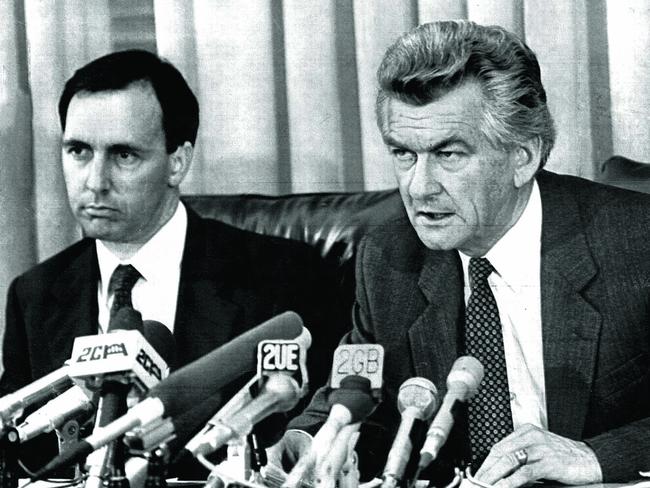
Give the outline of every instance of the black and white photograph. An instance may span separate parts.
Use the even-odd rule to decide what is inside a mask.
[[[539,484],[614,488],[650,485],[650,0],[0,0],[0,484],[5,488],[146,488],[183,487],[230,488],[515,488]]]

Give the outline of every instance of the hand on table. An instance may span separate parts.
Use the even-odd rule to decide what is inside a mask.
[[[501,488],[515,488],[540,479],[550,480],[572,485],[599,483],[602,479],[601,469],[594,452],[583,442],[571,440],[552,433],[535,426],[528,424],[519,428],[493,446],[488,456],[481,467],[473,476],[480,481]]]
[[[356,468],[356,457],[354,453],[354,447],[358,435],[359,423],[343,427],[334,437],[326,442],[313,442],[311,436],[301,431],[287,431],[281,441],[267,451],[270,464],[276,468],[274,477],[279,477],[279,472],[285,478],[282,483],[283,488],[305,488],[309,487],[326,488],[334,488],[338,482],[339,488],[356,488],[359,483],[359,474]]]

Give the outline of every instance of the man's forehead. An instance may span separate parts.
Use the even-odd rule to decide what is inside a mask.
[[[387,144],[403,145],[413,148],[423,145],[422,150],[448,140],[462,140],[476,144],[476,138],[481,136],[480,127],[480,113],[473,116],[467,116],[462,114],[452,113],[418,114],[397,112],[388,116],[388,120],[382,135]]]
[[[130,85],[124,89],[93,92],[83,91],[75,94],[69,105],[66,120],[66,127],[63,135],[64,139],[75,138],[82,139],[90,137],[100,138],[107,141],[116,138],[123,142],[133,139],[156,137],[162,130],[162,111],[152,88],[149,84],[136,83]]]

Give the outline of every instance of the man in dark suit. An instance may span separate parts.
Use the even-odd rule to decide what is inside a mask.
[[[171,367],[179,367],[203,355],[250,328],[286,310],[297,310],[313,333],[315,346],[309,358],[310,370],[317,382],[325,380],[329,356],[325,344],[336,345],[335,329],[345,323],[337,315],[336,272],[322,261],[312,249],[295,242],[252,234],[197,215],[179,200],[179,186],[189,169],[199,121],[198,102],[180,73],[169,63],[146,51],[125,51],[101,57],[78,70],[66,85],[58,105],[63,132],[62,151],[63,169],[71,208],[86,238],[16,278],[9,290],[3,352],[4,373],[0,382],[0,394],[6,394],[62,366],[69,357],[75,337],[107,330],[116,293],[111,284],[122,269],[131,276],[130,303],[147,319],[158,320],[172,330],[176,343],[176,363]],[[52,450],[26,447],[35,468],[53,456]]]
[[[543,170],[555,136],[536,57],[522,41],[502,28],[450,21],[423,25],[404,35],[388,50],[379,69],[378,124],[392,157],[407,216],[386,225],[362,241],[357,258],[357,293],[353,329],[344,343],[381,343],[385,348],[383,402],[365,425],[357,448],[363,472],[374,474],[384,466],[387,451],[400,419],[395,402],[400,385],[411,376],[430,378],[444,395],[446,377],[456,357],[465,354],[477,357],[486,369],[478,394],[457,417],[455,428],[428,476],[438,480],[449,467],[470,463],[477,480],[501,487],[515,487],[540,479],[576,484],[630,480],[650,463],[650,197]],[[323,391],[290,427],[314,433],[328,412]],[[300,455],[308,444],[304,433],[288,431],[284,448]],[[332,478],[317,465],[317,474],[330,483]]]

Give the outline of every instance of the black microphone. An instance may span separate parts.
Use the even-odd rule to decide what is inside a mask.
[[[330,407],[328,418],[315,435],[312,444],[312,454],[317,459],[321,459],[325,453],[329,451],[334,440],[345,426],[363,421],[373,412],[379,402],[383,376],[383,359],[384,355],[383,346],[376,344],[361,344],[359,345],[342,345],[336,348],[333,358],[332,371],[330,378],[330,385],[331,389],[328,395],[328,403]]]
[[[117,372],[109,367],[103,370],[104,374],[85,377],[86,384],[99,389],[98,417],[94,428],[100,428],[112,422],[127,411],[127,397],[132,386],[131,377],[131,372],[127,370]],[[123,479],[125,458],[124,447],[116,441],[107,446],[103,451],[94,453],[94,456],[89,456],[86,464],[88,477],[85,484],[86,488],[100,488],[104,483],[104,478],[108,476]],[[125,343],[117,342],[116,338],[120,333],[134,331],[142,335],[144,331],[141,313],[130,307],[122,307],[111,317],[107,330],[107,334],[97,337],[114,341],[112,346],[107,346],[102,344],[103,358],[95,354],[97,364],[110,364],[104,359],[109,359],[108,355],[114,353],[119,357],[118,351],[128,348]],[[73,345],[73,358],[75,349]]]
[[[416,377],[407,380],[400,386],[398,397],[398,409],[401,414],[401,422],[389,453],[383,474],[382,488],[395,488],[402,479],[413,448],[411,437],[411,433],[416,420],[429,421],[438,407],[438,393],[434,384],[426,378]]]
[[[91,435],[63,454],[54,459],[34,475],[33,479],[42,479],[54,470],[82,459],[93,451],[122,435],[129,430],[158,421],[164,417],[175,417],[214,395],[231,382],[255,372],[256,364],[255,354],[258,343],[263,340],[272,339],[294,340],[306,331],[300,318],[295,312],[285,312],[244,333],[222,346],[171,374],[164,380],[149,390],[146,399],[133,407],[124,415],[108,425],[98,429]]]
[[[432,461],[436,459],[440,450],[446,441],[453,426],[455,406],[457,402],[467,402],[476,394],[484,374],[484,369],[481,363],[475,358],[471,356],[461,356],[454,363],[447,378],[447,392],[443,400],[441,407],[428,430],[425,442],[420,452],[419,470],[426,468]]]

